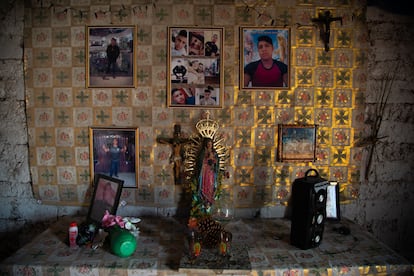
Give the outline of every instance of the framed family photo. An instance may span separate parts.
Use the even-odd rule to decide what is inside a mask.
[[[212,108],[217,107],[222,107],[224,98],[223,56],[223,43],[224,28],[178,27],[168,27],[168,38],[167,101],[169,107],[203,107],[207,106]]]
[[[91,88],[96,87],[126,87],[136,87],[136,80],[135,76],[136,64],[135,52],[136,46],[136,26],[88,26],[86,34],[86,75],[87,87]]]
[[[94,190],[91,203],[89,209],[87,217],[87,221],[100,225],[101,222],[106,210],[111,214],[116,214],[117,209],[119,202],[123,186],[124,181],[120,179],[113,178],[106,175],[96,174],[94,177]]]
[[[316,133],[317,125],[278,125],[278,161],[283,162],[295,161],[312,162],[316,161],[316,139],[317,131]]]
[[[117,128],[89,127],[90,147],[90,168],[91,178],[93,179],[95,174],[99,174],[123,180],[124,182],[123,186],[126,188],[138,188],[138,180],[139,158],[138,154],[139,144],[139,139],[138,128]]]
[[[264,27],[240,27],[240,89],[290,89],[290,28]]]

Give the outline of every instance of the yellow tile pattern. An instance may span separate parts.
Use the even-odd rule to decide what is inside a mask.
[[[355,139],[363,134],[363,99],[367,70],[367,50],[366,31],[358,18],[353,20],[353,13],[364,9],[355,1],[256,1],[256,6],[246,7],[243,1],[194,1],[162,0],[158,1],[134,0],[127,1],[107,0],[73,1],[50,0],[46,1],[33,1],[25,9],[25,79],[29,136],[30,165],[36,197],[47,204],[82,205],[90,202],[91,182],[88,163],[89,149],[88,126],[125,126],[138,127],[140,135],[139,189],[125,189],[121,199],[132,205],[170,207],[178,202],[180,189],[174,185],[171,166],[160,161],[159,156],[171,153],[171,148],[156,143],[156,137],[163,132],[172,136],[174,124],[180,124],[184,135],[191,134],[202,110],[198,109],[167,108],[166,99],[166,71],[167,27],[176,25],[225,27],[224,62],[224,108],[211,110],[212,117],[219,121],[226,144],[230,147],[231,161],[228,167],[229,177],[223,183],[226,194],[236,208],[286,204],[289,196],[291,183],[310,167],[317,168],[323,177],[341,182],[342,188],[341,197],[344,202],[358,197],[360,166],[362,149],[353,147]],[[275,26],[291,27],[291,86],[289,90],[239,91],[239,26],[266,26],[273,20]],[[137,88],[85,88],[85,26],[105,26],[109,25],[137,25],[136,70]],[[281,163],[276,160],[277,144],[277,124],[296,123],[318,124],[317,159],[315,163],[303,162]],[[319,30],[309,21],[325,8],[343,19],[342,26],[338,21],[331,24],[331,50],[326,53],[319,37]],[[116,121],[116,114],[123,113],[132,114],[132,119],[126,122]],[[119,101],[121,94],[127,97]]]

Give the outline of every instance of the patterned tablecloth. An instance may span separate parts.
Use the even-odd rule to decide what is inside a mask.
[[[110,253],[106,246],[94,250],[88,248],[70,249],[66,243],[69,218],[64,219],[41,234],[28,244],[0,264],[0,275],[210,275],[214,274],[241,275],[387,275],[413,275],[413,265],[354,224],[343,220],[340,224],[328,222],[326,224],[322,243],[320,247],[306,250],[302,250],[290,245],[290,221],[285,219],[240,219],[229,222],[225,226],[233,235],[230,256],[225,258],[219,256],[214,249],[207,250],[203,248],[200,258],[194,262],[188,262],[188,246],[185,226],[173,218],[157,217],[143,217],[139,225],[141,231],[136,252],[128,258],[120,258]],[[351,231],[347,236],[333,230],[342,225],[349,227]]]

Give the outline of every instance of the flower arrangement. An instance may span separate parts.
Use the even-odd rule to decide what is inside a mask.
[[[116,227],[123,228],[130,231],[136,237],[139,233],[139,228],[135,225],[141,221],[141,219],[140,218],[132,217],[123,217],[115,215],[110,214],[108,210],[106,210],[104,215],[102,219],[102,226],[105,230],[110,231],[111,228]]]

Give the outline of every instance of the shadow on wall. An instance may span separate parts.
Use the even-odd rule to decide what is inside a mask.
[[[49,221],[43,221],[45,222],[38,221],[34,223],[26,223],[24,226],[17,230],[12,232],[6,232],[0,233],[0,239],[2,242],[2,246],[0,246],[0,262],[13,254],[19,249],[32,240],[38,235],[44,231],[48,228],[54,223],[56,223],[56,220],[51,220]]]
[[[411,0],[368,0],[367,2],[367,6],[375,6],[388,12],[404,15],[414,15],[414,11],[411,7]]]

